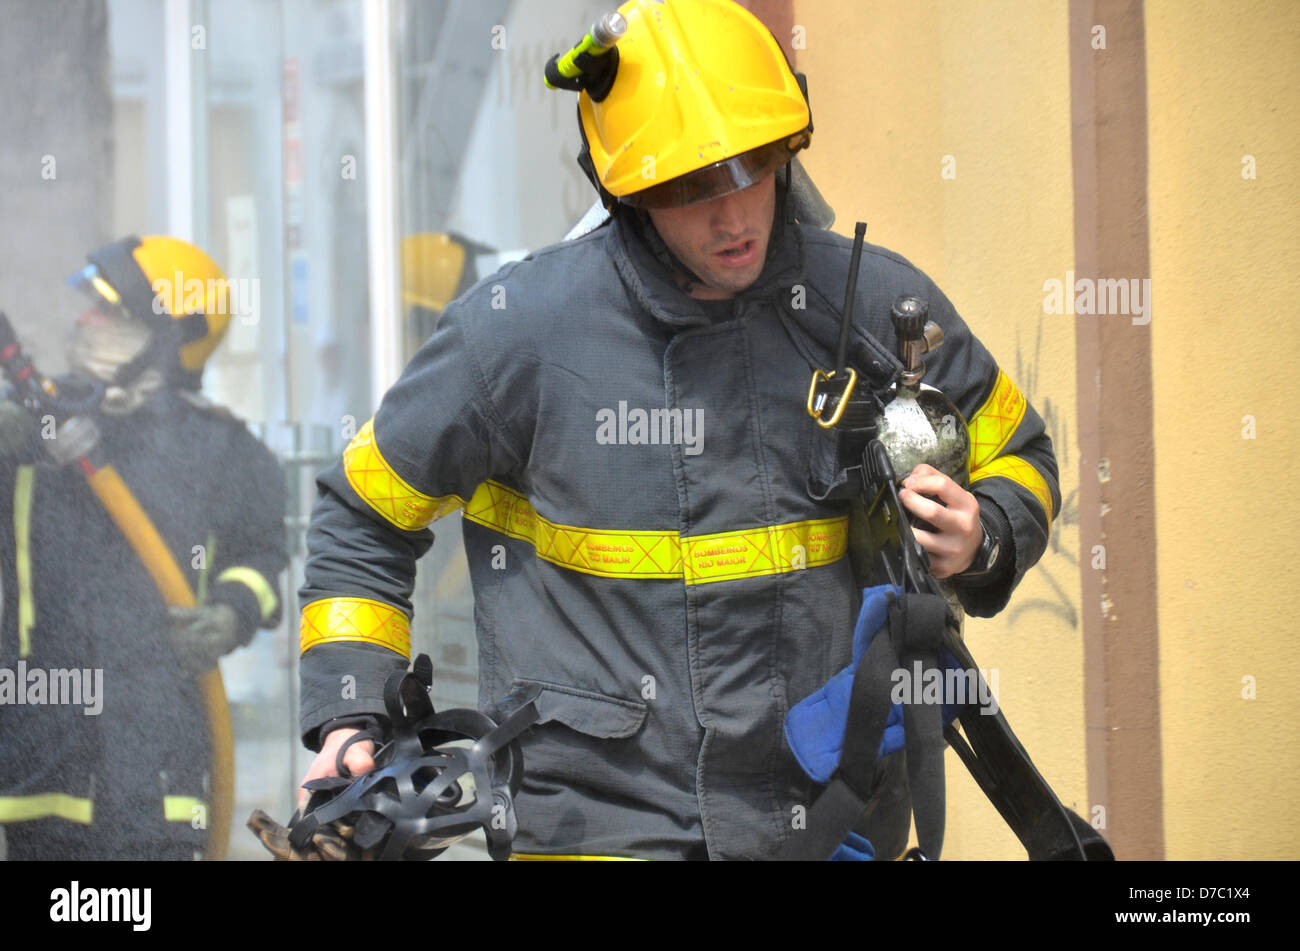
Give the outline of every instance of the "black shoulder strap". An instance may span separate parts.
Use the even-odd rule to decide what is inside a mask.
[[[830,857],[862,818],[871,798],[876,759],[890,711],[894,672],[904,660],[909,674],[937,668],[938,654],[948,616],[946,601],[936,595],[909,594],[890,601],[888,628],[876,636],[860,662],[854,678],[840,764],[829,785],[809,810],[806,828],[794,832],[776,858],[784,860],[824,860]],[[945,811],[941,707],[937,704],[903,704],[906,758],[920,848],[926,858],[937,859],[942,847]]]
[[[919,848],[926,859],[938,859],[942,848],[945,828],[946,796],[941,702],[904,703],[902,703],[909,783]],[[939,595],[913,594],[899,599],[899,610],[890,613],[890,622],[899,651],[900,665],[913,681],[919,676],[921,684],[926,684],[931,673],[942,677],[938,656],[949,614],[947,602]]]

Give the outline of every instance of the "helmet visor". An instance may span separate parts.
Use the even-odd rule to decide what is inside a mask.
[[[68,277],[65,284],[99,302],[118,307],[122,305],[122,300],[120,295],[112,285],[104,278],[95,264],[90,264]]]
[[[715,199],[752,186],[791,160],[796,153],[810,143],[810,134],[803,133],[768,144],[641,191],[620,198],[623,203],[635,208],[654,209],[683,207]]]

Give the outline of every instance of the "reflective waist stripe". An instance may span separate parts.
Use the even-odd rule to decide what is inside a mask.
[[[31,587],[30,518],[34,481],[34,466],[23,465],[18,467],[15,485],[14,506],[14,520],[17,582],[18,586],[18,625],[19,657],[28,657],[31,652],[31,632],[35,622],[34,602]]]
[[[204,801],[194,797],[166,795],[163,800],[165,820],[171,822],[191,822],[197,816],[203,816],[206,826],[207,805]]]
[[[55,817],[83,824],[92,824],[93,804],[91,800],[62,793],[45,793],[22,796],[0,796],[0,823],[24,821]]]
[[[683,538],[674,532],[619,532],[558,525],[540,517],[524,496],[496,482],[482,484],[466,507],[465,518],[533,545],[541,558],[559,566],[602,577],[634,579],[681,579],[693,584],[776,574],[834,563],[843,557],[847,546],[848,516]],[[300,652],[324,642],[356,641],[380,645],[409,658],[410,654],[409,620],[403,612],[382,602],[357,598],[328,598],[310,603],[303,609],[300,628]]]
[[[1028,404],[1023,394],[1003,371],[999,370],[992,392],[984,403],[971,418],[968,424],[970,447],[968,459],[972,479],[976,471],[984,467],[998,456],[1019,426],[1025,415]]]
[[[680,540],[686,550],[686,583],[693,584],[775,574],[833,563],[842,557],[846,549],[848,517],[791,523],[757,529],[686,538]]]
[[[512,853],[509,859],[511,861],[638,861],[647,861],[644,859],[610,856],[588,855],[516,853]]]
[[[262,620],[267,620],[273,615],[278,605],[278,599],[275,592],[261,573],[251,567],[236,566],[227,568],[217,576],[216,583],[233,582],[242,584],[251,590],[258,602]]]
[[[351,598],[330,598],[312,602],[303,609],[300,628],[300,649],[302,653],[319,643],[339,641],[359,641],[385,647],[409,658],[410,654],[409,620],[401,611],[389,605],[369,599]]]
[[[376,442],[371,418],[360,430],[343,453],[343,465],[349,483],[361,499],[393,525],[408,532],[423,529],[433,521],[465,505],[465,501],[455,494],[437,498],[422,493],[404,481],[382,456]]]
[[[677,532],[636,531],[624,532],[559,525],[540,516],[524,496],[496,482],[482,484],[465,508],[464,518],[533,545],[541,559],[573,570],[603,577],[637,579],[685,579],[687,585],[782,573],[832,563],[843,557],[847,546],[847,516],[682,538]]]

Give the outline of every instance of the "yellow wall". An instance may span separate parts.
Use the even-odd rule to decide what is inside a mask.
[[[1146,7],[1150,169],[1155,439],[1159,590],[1161,714],[1166,849],[1168,858],[1295,858],[1300,851],[1296,782],[1300,769],[1294,702],[1296,547],[1300,534],[1296,490],[1299,395],[1295,363],[1300,354],[1300,237],[1300,6],[1290,0],[1226,4],[1180,0],[1151,0]],[[1257,179],[1242,179],[1242,157],[1256,157]],[[1257,699],[1242,699],[1243,676],[1256,677]],[[1241,438],[1245,415],[1256,420],[1256,439]]]
[[[998,668],[1000,701],[1019,737],[1066,804],[1088,815],[1077,556],[1079,532],[1069,504],[1077,487],[1075,432],[1075,330],[1069,317],[1044,317],[1042,283],[1074,266],[1067,6],[1010,1],[970,3],[795,0],[795,22],[806,29],[806,48],[797,52],[799,68],[808,73],[816,133],[805,164],[839,215],[835,230],[851,235],[855,219],[869,221],[868,240],[901,253],[936,280],[978,336],[1048,421],[1061,466],[1065,510],[1054,526],[1053,548],[1023,582],[1008,610],[993,620],[967,620],[966,638],[981,666]],[[949,810],[944,858],[1024,858],[1023,849],[950,751],[947,762]],[[956,177],[946,181],[941,175],[945,155],[954,157]]]
[[[1230,4],[1198,0],[1151,0],[1146,4],[1156,521],[1165,846],[1167,858],[1294,858],[1300,849],[1299,747],[1288,693],[1295,654],[1296,543],[1300,536],[1297,439],[1300,272],[1300,4],[1285,0]],[[1068,4],[893,2],[795,0],[795,22],[807,32],[798,65],[808,73],[817,133],[805,163],[839,214],[837,230],[847,234],[858,217],[869,221],[868,239],[906,255],[932,276],[1048,421],[1061,467],[1065,511],[1054,527],[1053,548],[1025,581],[1002,617],[968,623],[967,637],[980,664],[999,667],[1002,704],[1013,727],[1066,803],[1087,816],[1077,524],[1070,502],[1078,484],[1074,326],[1070,318],[1042,316],[1042,284],[1074,264]],[[950,753],[948,858],[1018,858],[1024,853]],[[1244,155],[1256,157],[1257,179],[1242,179]],[[945,155],[955,158],[956,179],[940,177]],[[1255,417],[1256,439],[1241,438],[1246,415]],[[1256,678],[1257,699],[1242,698],[1246,676]]]

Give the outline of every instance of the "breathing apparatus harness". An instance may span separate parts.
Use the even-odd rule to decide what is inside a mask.
[[[794,707],[787,720],[787,737],[803,768],[826,787],[809,811],[806,829],[795,834],[778,857],[789,859],[828,859],[890,792],[877,782],[877,759],[900,749],[905,757],[918,843],[905,857],[929,861],[941,857],[945,822],[944,740],[949,743],[1033,859],[1111,860],[1114,854],[1096,830],[1060,802],[1010,728],[961,637],[960,620],[930,570],[928,554],[918,542],[898,493],[898,480],[913,468],[908,433],[900,433],[890,407],[911,400],[915,425],[934,427],[936,420],[951,413],[964,437],[967,423],[955,405],[933,389],[919,390],[924,367],[921,356],[942,344],[942,330],[928,319],[928,305],[916,297],[903,297],[891,308],[903,369],[884,388],[874,388],[849,363],[847,352],[866,224],[858,222],[833,368],[814,371],[806,408],[833,447],[815,456],[810,483],[840,487],[838,496],[852,499],[849,546],[857,586],[865,591],[864,615],[877,612],[868,626],[880,628],[865,648],[855,636],[855,662],[842,675]],[[897,713],[891,713],[891,686],[899,669],[925,680],[955,668],[977,696],[901,703],[902,739],[897,738]],[[967,480],[964,448],[960,445],[932,463],[964,485]],[[943,448],[932,431],[918,442]],[[823,771],[808,768],[819,761]]]

